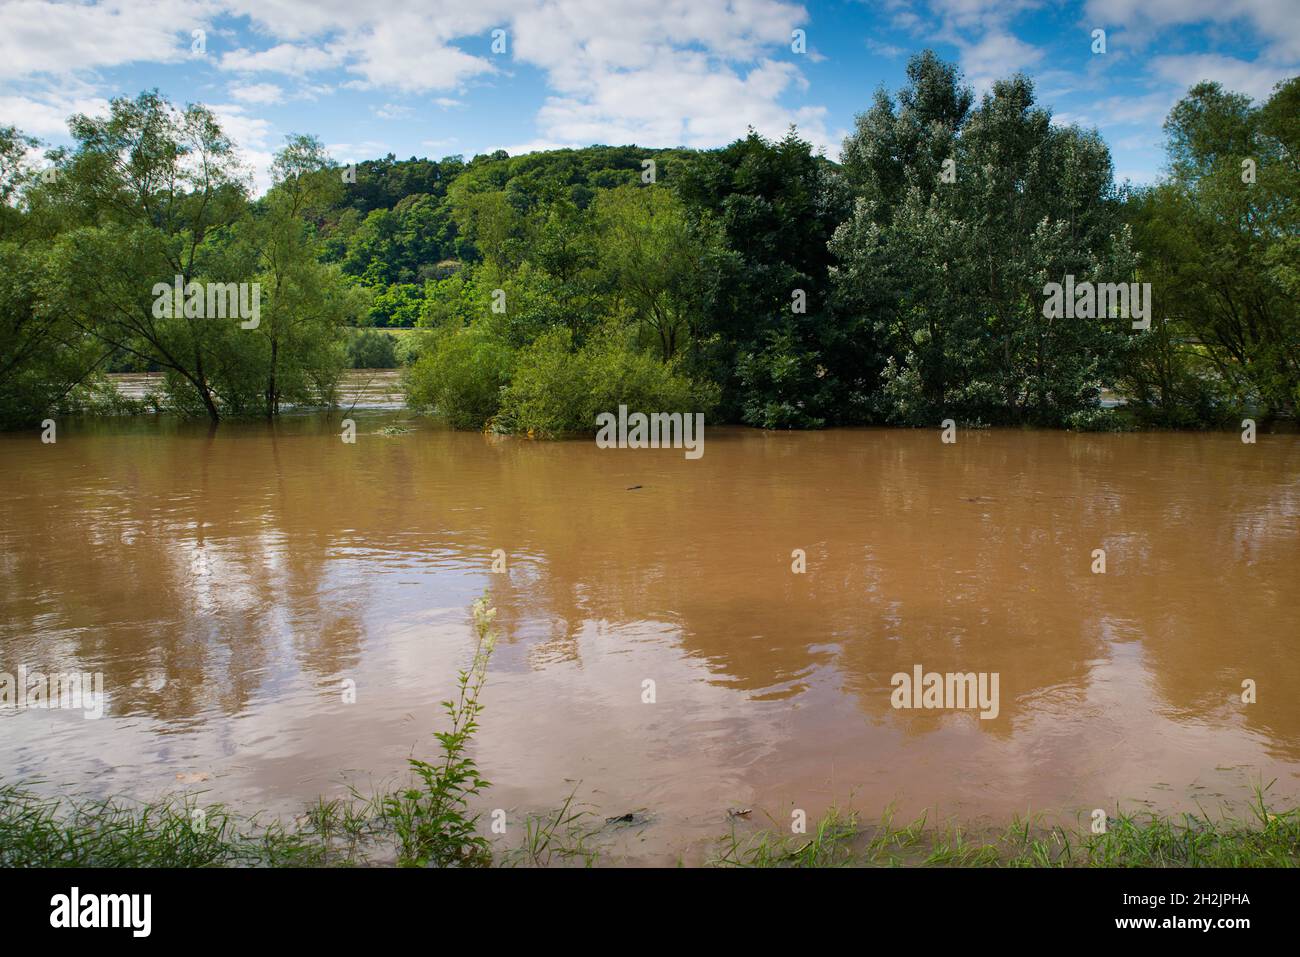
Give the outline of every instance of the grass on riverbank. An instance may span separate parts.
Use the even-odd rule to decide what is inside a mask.
[[[878,823],[861,823],[855,814],[833,811],[811,826],[808,834],[786,836],[770,829],[720,838],[706,864],[724,867],[938,866],[945,867],[1300,867],[1300,809],[1274,814],[1260,800],[1249,819],[1123,814],[1109,820],[1105,834],[1043,826],[1032,820],[1018,821],[1002,832],[974,832],[955,825],[930,825],[924,817],[900,826],[887,813]],[[222,805],[200,807],[192,796],[155,803],[42,797],[15,785],[0,786],[0,867],[319,867],[438,863],[437,859],[412,854],[400,820],[387,813],[382,798],[319,802],[291,823],[240,816]],[[462,857],[443,855],[442,862],[475,866],[599,865],[600,853],[592,838],[599,828],[582,823],[600,819],[573,808],[571,797],[555,814],[530,817],[521,845],[473,843]]]
[[[0,786],[0,867],[178,867],[327,866],[360,862],[376,830],[373,817],[356,813],[356,806],[343,802],[322,802],[292,824],[241,817],[222,805],[200,805],[194,796],[176,797],[148,804],[117,799],[46,798],[17,785]]]
[[[1267,807],[1262,790],[1258,790],[1249,818],[1119,812],[1107,819],[1105,833],[1095,833],[1085,824],[1072,829],[1044,826],[1039,818],[1019,819],[1002,831],[975,831],[955,824],[931,825],[925,815],[903,826],[896,825],[890,811],[876,824],[861,824],[854,813],[829,812],[805,835],[786,836],[774,830],[761,830],[743,837],[735,831],[720,841],[711,865],[738,867],[913,866],[974,867],[1300,867],[1300,808],[1276,814]]]

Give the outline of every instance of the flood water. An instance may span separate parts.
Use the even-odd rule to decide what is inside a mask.
[[[966,431],[944,446],[937,430],[847,430],[797,434],[710,427],[700,460],[676,450],[599,450],[592,441],[539,442],[452,431],[402,410],[356,412],[357,443],[342,443],[338,415],[290,415],[277,422],[205,424],[146,418],[61,423],[57,444],[42,444],[37,432],[0,436],[0,670],[102,671],[108,712],[97,722],[70,711],[0,710],[0,777],[82,792],[153,796],[176,789],[285,814],[316,798],[393,781],[410,755],[432,757],[442,701],[473,649],[466,607],[487,588],[504,632],[489,671],[476,755],[492,786],[478,806],[518,814],[557,807],[571,791],[598,816],[641,811],[649,823],[611,839],[613,861],[699,861],[739,806],[788,822],[790,810],[850,806],[873,818],[887,805],[992,825],[1031,810],[1070,819],[1093,808],[1242,810],[1257,782],[1286,807],[1300,794],[1300,613],[1300,438],[1264,435],[1248,446],[1234,434],[1075,435],[1055,432]],[[998,673],[1000,713],[893,709],[891,675],[924,671]],[[792,550],[805,550],[807,573],[792,573]],[[1257,702],[1241,703],[1245,679],[1256,681]],[[1096,548],[1106,550],[1106,574],[1092,573]],[[505,551],[506,573],[492,573],[493,550]],[[355,681],[356,703],[344,703],[341,686]]]
[[[398,409],[404,407],[405,399],[401,383],[402,371],[395,369],[352,369],[345,371],[339,384],[337,404],[341,409],[366,408]],[[140,400],[152,394],[161,395],[164,387],[164,373],[114,373],[109,376],[118,392],[128,398]]]

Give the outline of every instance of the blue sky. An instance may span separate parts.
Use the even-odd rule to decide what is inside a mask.
[[[92,2],[0,0],[0,125],[14,124],[52,144],[65,143],[68,114],[104,111],[108,98],[156,87],[176,103],[203,102],[218,111],[261,187],[270,157],[288,133],[314,133],[345,163],[393,152],[400,158],[611,143],[707,147],[725,144],[752,127],[779,136],[791,123],[831,157],[878,86],[899,87],[908,55],[928,46],[959,65],[978,93],[1016,70],[1033,77],[1040,101],[1061,121],[1098,127],[1113,151],[1117,178],[1149,183],[1163,165],[1161,122],[1188,85],[1205,78],[1262,99],[1279,79],[1300,73],[1300,0],[689,0],[144,0]],[[1093,53],[1092,30],[1106,30],[1106,53]],[[805,31],[806,51],[792,50],[793,30]],[[493,30],[504,30],[505,51],[493,52]],[[195,30],[202,31],[202,51],[193,51]]]

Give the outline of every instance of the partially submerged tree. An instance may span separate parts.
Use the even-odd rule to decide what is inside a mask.
[[[956,72],[929,53],[913,59],[899,110],[882,94],[845,145],[846,165],[858,196],[853,215],[839,228],[830,247],[840,260],[834,276],[840,307],[869,317],[886,361],[875,408],[885,420],[928,425],[951,413],[985,421],[1062,425],[1074,414],[1096,406],[1100,386],[1114,375],[1109,363],[1124,350],[1128,316],[1060,319],[1044,315],[1044,285],[1071,276],[1081,281],[1129,282],[1135,265],[1121,224],[1109,153],[1097,134],[1052,126],[1048,112],[1034,106],[1033,86],[1023,75],[997,83],[974,110]]]
[[[239,330],[236,322],[216,321],[173,309],[170,315],[156,315],[156,284],[179,282],[182,288],[205,274],[208,240],[246,215],[247,185],[233,145],[209,110],[197,105],[178,112],[155,91],[112,101],[108,117],[73,116],[69,126],[76,145],[57,177],[63,201],[82,213],[83,224],[60,235],[55,246],[46,308],[65,311],[80,328],[113,348],[137,356],[168,373],[171,382],[188,393],[182,399],[198,404],[214,423],[220,418],[214,366],[233,350],[222,348]],[[248,277],[212,277],[245,282]]]

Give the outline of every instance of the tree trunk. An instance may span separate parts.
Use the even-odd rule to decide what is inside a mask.
[[[272,337],[271,344],[271,353],[270,372],[266,395],[268,420],[278,413],[278,398],[276,388],[276,377],[278,354],[278,341]]]

